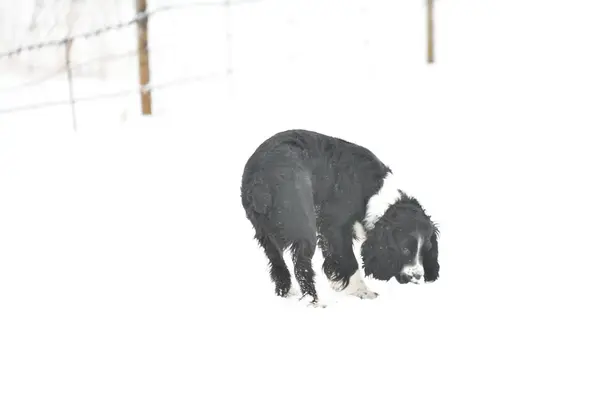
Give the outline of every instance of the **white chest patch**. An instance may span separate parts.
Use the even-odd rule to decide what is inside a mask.
[[[368,200],[364,223],[364,227],[368,230],[372,230],[376,222],[383,216],[390,206],[402,198],[402,193],[399,189],[400,187],[395,177],[392,173],[388,173],[383,180],[383,184],[379,191]]]
[[[358,241],[364,241],[366,238],[366,232],[364,227],[361,222],[356,221],[353,227],[354,233]]]

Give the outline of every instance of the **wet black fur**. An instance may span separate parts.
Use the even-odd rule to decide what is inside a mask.
[[[289,130],[274,135],[261,144],[248,160],[244,169],[241,187],[241,199],[247,217],[255,229],[255,237],[264,250],[269,261],[271,278],[277,295],[286,297],[291,286],[291,276],[283,259],[283,252],[287,247],[291,249],[295,275],[303,296],[309,295],[317,302],[312,259],[318,245],[324,256],[323,270],[328,279],[339,282],[345,287],[358,265],[352,249],[354,237],[353,226],[356,221],[363,221],[368,200],[381,188],[384,178],[391,170],[367,149],[344,140],[305,130]],[[401,244],[407,243],[416,232],[425,233],[430,237],[429,246],[422,254],[426,281],[435,281],[438,277],[439,271],[437,242],[438,230],[416,199],[404,195],[400,201],[393,205],[368,233],[361,250],[366,275],[383,280],[394,277],[403,283],[399,273],[402,267],[413,258],[402,255]]]
[[[406,277],[399,273],[404,265],[412,263],[417,249],[417,242],[415,234],[419,233],[428,240],[424,243],[421,255],[425,274],[424,278],[427,283],[437,280],[439,276],[438,251],[438,241],[439,229],[430,219],[418,201],[414,198],[404,194],[401,200],[391,207],[367,234],[367,238],[363,244],[361,251],[366,275],[382,280],[388,280],[394,277],[401,283],[408,283]],[[410,255],[403,255],[402,248],[410,248]],[[383,244],[384,251],[380,251]]]

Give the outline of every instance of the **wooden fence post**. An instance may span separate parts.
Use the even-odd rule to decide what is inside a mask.
[[[73,84],[73,80],[71,66],[71,52],[73,40],[70,36],[65,43],[65,60],[66,68],[69,90],[69,97],[71,106],[72,120],[73,127],[74,131],[77,131],[77,124],[75,106],[74,91]]]
[[[139,70],[139,79],[141,99],[142,114],[147,115],[152,115],[152,98],[150,89],[148,87],[150,80],[150,74],[148,50],[148,15],[146,14],[138,20],[137,26],[138,34],[138,48]],[[136,14],[147,13],[147,0],[136,0]]]
[[[434,0],[427,0],[427,44],[428,42],[427,59],[428,63],[434,63]]]

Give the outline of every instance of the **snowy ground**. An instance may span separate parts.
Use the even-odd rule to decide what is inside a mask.
[[[313,59],[299,29],[286,31],[300,50],[262,64],[247,48],[271,34],[267,22],[236,41],[236,71],[231,82],[221,78],[171,91],[154,118],[135,117],[136,97],[79,108],[81,131],[71,132],[68,108],[0,116],[0,399],[171,399],[280,398],[465,399],[598,398],[599,349],[597,232],[599,217],[597,188],[600,68],[594,13],[576,7],[565,9],[545,1],[542,17],[536,0],[525,8],[516,2],[439,2],[440,33],[439,64],[425,67],[421,48],[389,50],[395,41],[385,30],[395,19],[383,9],[393,2],[382,1],[368,10],[370,46],[363,47],[360,63],[352,63],[352,47],[327,57],[328,48],[342,33],[327,34],[327,18],[309,9],[294,23],[321,33],[305,34],[322,61]],[[317,310],[273,296],[264,259],[245,220],[238,193],[242,167],[256,145],[273,132],[298,127],[317,130],[364,144],[388,163],[440,224],[441,279],[433,285],[419,286],[368,281],[382,295],[373,302],[331,294],[320,273],[320,254],[315,257],[319,288],[329,307]],[[15,94],[0,91],[0,107],[42,96],[63,96],[63,82],[49,82],[45,89]],[[77,87],[96,92],[108,89],[105,82],[81,79]],[[348,12],[347,27],[366,20]],[[1,75],[2,84],[18,78],[15,71]],[[537,17],[537,30],[531,31],[531,17]],[[570,29],[554,28],[558,19]],[[259,55],[268,57],[269,42]]]

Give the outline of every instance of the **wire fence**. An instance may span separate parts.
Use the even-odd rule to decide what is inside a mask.
[[[50,47],[59,47],[64,46],[68,43],[77,40],[86,39],[108,33],[109,32],[126,28],[144,20],[148,20],[153,15],[170,11],[186,9],[186,8],[218,6],[227,7],[251,3],[255,3],[262,0],[225,0],[220,2],[192,2],[175,4],[158,7],[152,10],[138,13],[130,20],[106,26],[98,29],[83,33],[64,37],[60,39],[47,41],[19,47],[8,52],[0,53],[0,59],[9,58],[20,54],[23,52],[29,52]]]
[[[69,35],[56,39],[21,46],[5,52],[0,52],[0,62],[20,56],[24,54],[51,48],[64,48],[67,55],[73,43],[83,41],[146,22],[154,15],[200,7],[233,7],[244,4],[258,3],[263,0],[223,0],[221,1],[205,1],[178,3],[157,7],[151,10],[137,13],[130,19],[79,34]],[[199,82],[231,74],[231,64],[222,73],[214,72],[181,77],[162,82],[154,82],[144,85],[136,83],[125,89],[107,93],[98,93],[85,96],[74,97],[71,86],[70,91],[70,98],[65,100],[41,101],[4,108],[0,108],[0,115],[60,106],[72,105],[73,123],[75,131],[77,127],[75,113],[75,104],[95,101],[138,94],[142,95],[149,92],[194,82]],[[138,49],[115,54],[106,54],[77,63],[69,62],[68,55],[65,63],[51,72],[45,75],[20,84],[0,87],[0,94],[9,93],[40,85],[53,80],[66,73],[70,85],[72,85],[72,71],[91,64],[121,60],[138,56]],[[230,24],[230,18],[226,19],[226,41],[229,46],[231,39]],[[228,63],[231,63],[231,49],[227,49],[227,55]]]

